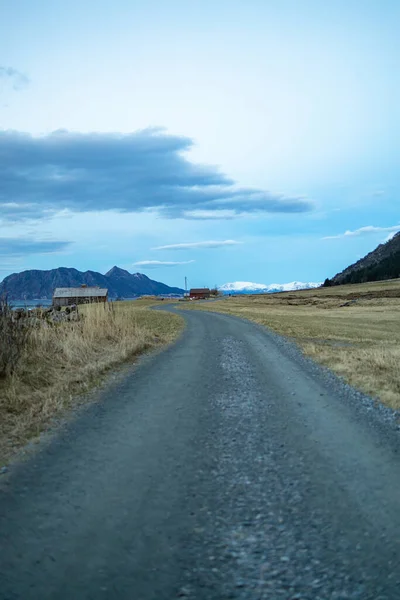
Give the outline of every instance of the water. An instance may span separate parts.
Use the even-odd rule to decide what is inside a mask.
[[[52,299],[33,299],[31,300],[14,300],[10,301],[10,305],[12,309],[19,308],[25,308],[29,309],[39,307],[39,306],[44,307],[48,307],[52,305]]]
[[[12,309],[21,308],[30,309],[40,307],[45,307],[43,308],[49,307],[53,304],[51,299],[32,299],[30,300],[11,300],[9,303]],[[139,295],[138,297],[126,298],[122,298],[123,301],[131,301],[140,299]],[[181,296],[176,296],[170,295],[172,296],[164,296],[168,299],[173,298],[178,298]],[[109,301],[115,302],[116,298],[109,298]]]
[[[52,299],[32,299],[30,300],[11,300],[9,303],[12,309],[21,308],[30,309],[40,307],[44,307],[44,308],[52,306]],[[123,298],[124,301],[136,300],[139,298]],[[110,298],[109,301],[115,301],[115,298]]]

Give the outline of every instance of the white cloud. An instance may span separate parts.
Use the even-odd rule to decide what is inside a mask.
[[[137,267],[154,268],[166,266],[166,267],[170,267],[182,265],[185,265],[196,262],[194,260],[184,261],[167,261],[147,260],[142,261],[134,262],[134,266]]]
[[[215,241],[212,240],[208,241],[183,243],[167,245],[152,248],[152,250],[167,250],[172,249],[176,250],[187,249],[210,248],[215,248],[219,247],[228,246],[238,245],[243,243],[238,241],[233,240]]]
[[[361,236],[371,234],[385,232],[393,232],[393,235],[400,230],[400,225],[395,225],[397,226],[384,227],[366,226],[353,231],[348,230],[344,233],[332,236],[328,236],[321,238],[325,240],[330,239],[339,239],[349,237]]]
[[[198,210],[184,211],[183,216],[185,219],[189,219],[210,220],[217,220],[222,219],[227,220],[236,218],[241,217],[245,215],[248,216],[248,214],[244,213],[238,213],[233,210],[222,210]]]

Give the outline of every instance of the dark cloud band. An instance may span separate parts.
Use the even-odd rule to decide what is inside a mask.
[[[188,211],[230,211],[237,215],[246,212],[304,212],[312,209],[312,204],[304,198],[287,198],[257,189],[238,189],[234,182],[215,167],[191,163],[183,154],[192,148],[193,142],[188,137],[168,135],[159,129],[149,129],[130,134],[110,134],[104,133],[82,134],[60,130],[41,137],[34,137],[28,134],[12,131],[0,131],[0,217],[16,219],[28,217],[43,217],[50,211],[65,209],[75,211],[114,210],[132,212],[154,209],[171,218],[182,217]]]
[[[59,252],[65,249],[69,246],[70,242],[60,241],[40,241],[21,238],[12,238],[0,237],[0,256],[23,256],[31,254],[43,254]]]

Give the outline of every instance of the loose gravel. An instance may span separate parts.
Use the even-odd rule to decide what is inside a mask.
[[[226,315],[187,311],[187,328],[180,341],[161,354],[144,359],[138,368],[100,393],[99,399],[73,421],[40,452],[18,468],[11,468],[0,502],[0,599],[106,599],[170,600],[177,597],[200,600],[250,599],[325,600],[398,600],[400,585],[400,539],[399,416],[347,386],[337,377],[309,360],[289,341],[254,324]]]

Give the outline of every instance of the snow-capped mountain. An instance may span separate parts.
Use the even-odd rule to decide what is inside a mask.
[[[266,284],[261,284],[249,282],[234,282],[232,283],[227,283],[219,287],[219,290],[225,292],[264,292],[267,288]]]
[[[238,294],[267,293],[273,293],[287,291],[316,288],[322,285],[321,282],[299,282],[296,281],[283,284],[273,283],[268,285],[250,282],[237,282],[227,283],[219,287],[219,290],[225,294],[233,293]]]
[[[267,286],[268,292],[270,293],[275,292],[292,291],[317,288],[321,286],[323,282],[299,282],[295,281],[290,283],[282,284],[278,284],[274,283]]]

